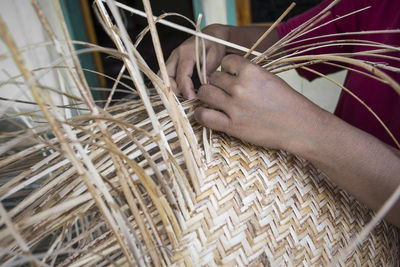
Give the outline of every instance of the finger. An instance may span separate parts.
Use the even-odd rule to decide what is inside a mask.
[[[229,73],[233,75],[238,76],[242,68],[245,64],[249,62],[249,61],[240,56],[231,54],[231,55],[226,56],[222,59],[221,66],[223,71]]]
[[[221,89],[212,85],[204,85],[202,86],[201,86],[197,94],[197,98],[204,103],[208,104],[209,105],[214,108],[227,112],[229,108],[230,98],[230,96],[228,95]]]
[[[176,75],[176,70],[179,58],[177,54],[174,50],[169,57],[166,62],[166,67],[168,75],[168,76],[173,77],[177,76]]]
[[[179,96],[182,94],[178,91],[176,82],[173,78],[169,78],[170,80],[170,84],[171,88],[175,94],[175,95]]]
[[[207,51],[206,60],[206,72],[207,76],[211,75],[218,67],[220,64],[220,62],[215,59],[218,58],[219,58],[216,50],[214,49],[209,49],[209,51]]]
[[[176,80],[179,91],[181,92],[186,99],[191,99],[195,98],[194,86],[191,79],[193,72],[193,70],[195,63],[194,59],[181,59],[178,64],[177,69],[175,80]]]
[[[227,94],[232,95],[231,93],[231,89],[235,83],[236,77],[229,74],[225,72],[216,71],[210,76],[209,81],[210,84],[215,86],[225,91]]]
[[[189,81],[185,87],[183,87],[180,89],[184,98],[189,100],[192,99],[196,98],[196,93],[195,93],[193,84],[190,78]]]
[[[170,56],[166,62],[166,65],[167,73],[170,78],[170,80],[171,88],[176,95],[181,95],[181,93],[178,88],[175,79],[176,70],[178,62],[178,58],[177,54],[173,51]],[[160,72],[159,70],[157,75],[160,76]]]
[[[197,107],[194,113],[194,115],[195,119],[201,124],[207,127],[217,131],[221,131],[225,132],[229,131],[230,119],[227,115],[219,111],[202,107]]]

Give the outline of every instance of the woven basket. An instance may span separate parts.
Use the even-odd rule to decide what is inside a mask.
[[[165,190],[160,187],[160,200],[169,205],[178,224],[166,225],[148,193],[141,185],[136,174],[130,173],[139,196],[135,194],[138,213],[133,215],[127,207],[115,169],[109,159],[109,153],[101,148],[100,141],[88,153],[109,186],[109,190],[130,222],[130,228],[135,237],[139,257],[145,265],[169,265],[173,264],[191,266],[215,265],[294,266],[326,266],[337,255],[371,218],[374,213],[334,185],[319,171],[307,161],[282,151],[270,150],[246,144],[223,134],[213,133],[211,160],[207,165],[205,179],[198,181],[201,193],[195,193],[190,183],[180,183],[178,179],[168,181],[168,186],[179,201],[175,204],[168,203]],[[39,186],[25,201],[9,213],[27,244],[34,246],[52,238],[63,237],[57,247],[52,248],[53,252],[63,248],[63,257],[57,257],[58,266],[129,265],[116,239],[95,203],[90,197],[78,205],[72,206],[68,212],[57,213],[57,209],[50,208],[87,193],[87,189],[71,164],[60,155],[35,161],[39,163],[47,160],[36,169],[27,168],[26,177],[43,176]],[[349,266],[398,266],[399,238],[398,229],[383,220],[368,237],[342,264]],[[118,147],[154,178],[154,172],[146,159],[129,136],[112,121],[107,124]],[[150,130],[151,124],[140,102],[131,102],[111,108],[114,119]],[[153,99],[154,107],[171,145],[177,162],[185,169],[181,151],[171,122],[159,101]],[[55,139],[50,141],[50,146],[42,145],[38,151],[31,147],[24,151],[25,159],[21,160],[15,155],[9,158],[8,169],[45,152],[56,149],[61,144]],[[162,173],[166,174],[165,165],[154,142],[141,136],[139,129],[130,129],[131,134],[136,136],[155,161]],[[1,259],[3,263],[19,250],[14,239],[2,229],[0,245],[14,252]],[[193,102],[185,102],[184,106],[202,150],[203,128],[195,123],[192,117]],[[83,129],[91,129],[92,120],[77,117],[72,120]],[[136,218],[142,218],[148,233],[143,233],[139,228]],[[52,211],[40,219],[28,220],[47,209]],[[77,131],[82,143],[90,139],[89,134]],[[51,176],[44,176],[45,170],[51,170]],[[0,191],[2,198],[6,193],[2,187]]]

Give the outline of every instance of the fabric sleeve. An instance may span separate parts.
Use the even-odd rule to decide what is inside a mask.
[[[313,45],[317,46],[317,42],[346,39],[352,38],[348,35],[326,38],[322,38],[306,41],[296,42],[312,37],[347,32],[353,32],[358,31],[357,14],[348,17],[337,20],[308,33],[294,40],[295,43],[286,47],[287,53],[295,52],[300,52],[306,48],[296,49],[298,46],[307,45]],[[302,14],[290,19],[286,22],[280,24],[277,28],[279,34],[281,38],[283,37],[302,24],[318,14],[326,8],[334,0],[325,0],[320,4]],[[366,2],[368,1],[348,0],[343,0],[330,9],[330,14],[315,26],[314,27],[322,24],[361,8],[357,2]],[[352,46],[345,46],[334,45],[322,48],[314,49],[310,51],[300,53],[299,55],[311,55],[331,53],[348,53],[353,51]],[[308,67],[324,74],[332,73],[341,70],[340,68],[324,64],[315,64]],[[299,74],[310,81],[318,77],[317,75],[302,69],[297,69]]]

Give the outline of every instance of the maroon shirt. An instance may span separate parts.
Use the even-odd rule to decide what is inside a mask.
[[[370,8],[322,27],[296,40],[335,33],[367,31],[374,30],[400,29],[400,0],[343,0],[331,9],[331,14],[320,23],[325,22],[359,9],[370,6]],[[383,121],[399,142],[400,140],[400,96],[389,86],[378,81],[353,71],[349,71],[343,85],[350,90],[365,102]],[[335,114],[348,123],[371,134],[390,145],[396,147],[395,143],[373,115],[350,95],[342,91]],[[298,26],[324,9],[333,0],[326,0],[319,5],[306,12],[283,23],[277,27],[281,38]],[[400,45],[400,33],[391,33],[389,34],[345,35],[334,39],[363,39],[398,46]],[[328,48],[324,48],[301,54],[336,53],[349,53],[369,50],[378,48],[366,46],[340,46],[336,45]],[[361,57],[356,58],[380,63],[385,62],[400,69],[400,61],[389,60],[383,58]],[[311,66],[316,70],[325,74],[334,72],[340,69],[324,64]],[[301,75],[309,80],[319,77],[314,74],[304,70],[297,70]],[[400,83],[400,73],[385,71],[393,79]],[[328,40],[326,38],[303,42],[293,46]],[[400,58],[400,52],[387,54]],[[363,70],[354,66],[348,66],[356,69]]]

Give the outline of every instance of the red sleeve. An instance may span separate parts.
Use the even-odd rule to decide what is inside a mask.
[[[297,41],[306,39],[312,37],[345,32],[354,32],[359,30],[357,19],[357,14],[355,14],[328,24],[322,27],[304,35],[292,41]],[[302,14],[290,19],[286,22],[280,24],[277,28],[279,34],[281,38],[306,21],[315,16],[326,8],[334,0],[325,0],[320,4]],[[345,15],[368,5],[368,1],[350,0],[343,0],[330,9],[330,14],[323,20],[316,25],[317,26],[341,16]],[[301,53],[300,55],[314,54],[339,53],[347,53],[352,52],[352,46],[340,46],[336,45],[317,49]],[[352,38],[346,35],[333,38],[321,38],[290,45],[285,49],[296,48],[297,46],[316,43],[321,41],[345,39]],[[312,68],[324,74],[332,73],[341,69],[324,64],[317,64],[308,67]],[[308,80],[312,80],[318,77],[318,76],[305,70],[298,69],[299,74]]]

